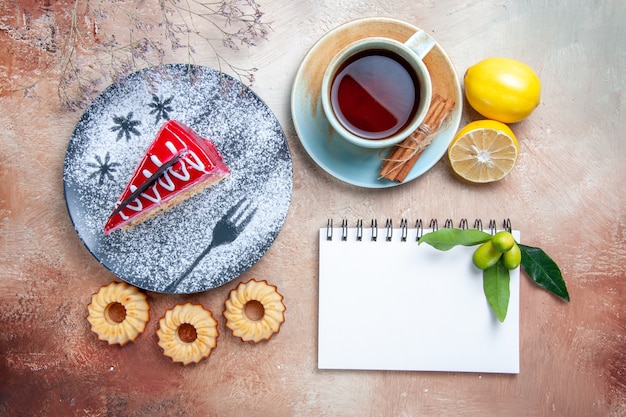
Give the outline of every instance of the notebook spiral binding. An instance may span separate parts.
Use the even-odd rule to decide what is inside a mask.
[[[401,218],[400,225],[401,241],[405,243],[408,239],[410,229],[407,218]],[[392,219],[388,218],[385,223],[384,230],[384,237],[386,241],[391,241],[393,236],[394,228]],[[377,219],[372,219],[370,225],[371,232],[370,237],[372,241],[378,241],[379,228]],[[417,219],[413,228],[416,230],[415,241],[419,241],[424,232],[424,223],[421,219]],[[341,240],[345,242],[348,238],[348,229],[349,227],[347,219],[343,219],[341,226]],[[363,220],[359,219],[356,223],[357,232],[356,237],[357,241],[363,241]],[[333,219],[329,218],[327,223],[326,240],[333,240]],[[497,230],[497,220],[491,219],[488,224],[488,229],[491,234],[495,234]],[[439,230],[438,219],[431,219],[427,228],[433,231]],[[482,220],[477,218],[473,224],[473,229],[484,230]],[[460,220],[458,228],[465,229],[469,229],[469,221],[464,218]],[[443,228],[454,228],[454,223],[452,219],[446,219],[443,224]],[[510,231],[512,227],[510,219],[506,218],[503,222],[503,228]]]

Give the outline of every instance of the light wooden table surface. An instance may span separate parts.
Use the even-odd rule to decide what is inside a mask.
[[[122,348],[97,341],[85,318],[92,293],[115,278],[90,255],[75,233],[65,206],[62,177],[63,162],[69,137],[84,108],[75,112],[61,111],[56,94],[58,51],[69,20],[66,2],[12,1],[0,5],[0,123],[3,127],[0,154],[0,416],[454,416],[626,416],[626,311],[624,307],[626,275],[625,120],[626,68],[626,7],[621,0],[552,2],[537,0],[362,1],[264,0],[260,6],[273,30],[256,46],[226,53],[226,58],[241,66],[258,68],[253,89],[276,114],[286,134],[293,159],[293,198],[284,226],[272,247],[254,267],[232,282],[218,289],[187,296],[149,294],[153,315],[144,336]],[[317,370],[317,231],[330,218],[510,218],[529,244],[543,247],[561,266],[572,300],[568,305],[522,278],[520,332],[521,372],[517,375],[418,372],[324,371]],[[298,140],[290,113],[290,92],[295,73],[306,52],[325,33],[348,20],[372,16],[394,17],[425,29],[445,48],[461,78],[466,68],[485,57],[506,56],[524,61],[536,70],[543,83],[541,104],[529,119],[512,126],[521,143],[521,154],[515,171],[502,182],[482,186],[463,183],[453,176],[445,157],[420,179],[392,189],[372,190],[348,185],[327,174],[312,161]],[[219,313],[220,339],[210,358],[196,366],[174,366],[156,344],[156,324],[166,309],[185,301],[197,301],[218,314],[229,290],[249,278],[268,279],[285,295],[286,320],[279,334],[265,344],[244,344],[229,334]],[[197,64],[216,66],[211,54],[201,49],[196,56]],[[462,124],[480,117],[465,106]],[[167,53],[166,62],[181,61],[180,56]]]

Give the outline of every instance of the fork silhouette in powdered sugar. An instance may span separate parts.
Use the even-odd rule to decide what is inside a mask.
[[[176,290],[179,285],[197,266],[207,255],[212,249],[222,245],[232,243],[240,234],[250,222],[257,210],[256,206],[253,209],[251,203],[243,197],[239,202],[229,209],[224,215],[216,224],[213,230],[212,241],[185,271],[185,272],[180,276],[165,289],[165,292],[172,292]]]

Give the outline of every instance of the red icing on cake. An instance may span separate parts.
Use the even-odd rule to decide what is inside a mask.
[[[149,188],[119,212],[110,216],[104,227],[104,234],[107,235],[118,229],[131,227],[185,200],[203,189],[216,183],[229,175],[229,170],[222,160],[222,156],[210,141],[201,137],[192,130],[178,121],[170,120],[163,125],[136,168],[131,179],[116,203],[116,208],[157,170],[161,165],[170,160],[181,151],[184,152],[182,158],[172,166]]]

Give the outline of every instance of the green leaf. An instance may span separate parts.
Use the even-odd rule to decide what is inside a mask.
[[[510,296],[510,278],[509,271],[503,266],[500,260],[495,266],[483,271],[483,287],[486,298],[492,310],[500,322],[504,321],[507,314]]]
[[[541,248],[518,244],[521,250],[522,256],[521,265],[525,272],[541,287],[551,292],[569,303],[570,299],[566,285],[558,266]]]
[[[444,228],[439,230],[424,234],[419,240],[418,244],[426,243],[439,250],[446,251],[458,245],[471,246],[485,242],[491,239],[491,234],[475,229]]]

